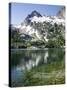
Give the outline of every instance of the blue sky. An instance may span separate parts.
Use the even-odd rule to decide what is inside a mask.
[[[11,24],[17,24],[15,25],[21,24],[21,21],[22,23],[27,16],[29,14],[33,11],[35,10],[39,12],[41,15],[45,15],[49,16],[53,15],[51,16],[56,15],[56,13],[64,6],[52,5],[38,4],[32,4],[18,3],[12,3],[11,6]]]

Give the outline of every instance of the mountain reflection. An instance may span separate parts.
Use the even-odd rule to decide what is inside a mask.
[[[47,64],[51,63],[50,64],[54,62],[57,62],[57,65],[59,61],[60,63],[63,59],[64,61],[64,56],[65,52],[64,54],[65,50],[63,49],[46,49],[42,50],[22,50],[12,51],[11,62],[12,60],[11,64],[12,63],[11,73],[12,79],[13,80],[17,79],[18,76],[20,79],[21,75],[24,75],[22,74],[26,71],[28,71],[35,67],[39,67],[43,65],[47,65],[50,66]]]
[[[33,67],[37,67],[39,65],[47,63],[47,59],[49,55],[48,56],[48,51],[42,52],[40,54],[40,50],[38,53],[30,53],[32,54],[28,53],[28,57],[26,54],[24,58],[23,56],[20,60],[20,62],[16,67],[16,69],[20,71],[27,70],[29,70],[33,68]]]

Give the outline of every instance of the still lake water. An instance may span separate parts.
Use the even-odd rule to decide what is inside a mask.
[[[43,68],[45,69],[45,66],[50,69],[49,66],[50,65],[52,64],[52,68],[58,68],[59,71],[59,65],[64,67],[61,68],[64,69],[65,63],[64,64],[65,60],[65,49],[63,48],[58,49],[60,48],[49,48],[51,49],[46,48],[42,50],[27,50],[17,49],[11,50],[11,80],[12,86],[25,86],[23,84],[23,80],[25,73],[25,72],[30,71],[32,71],[32,68],[35,72],[35,68],[39,69],[38,68],[44,66]],[[53,63],[54,65],[56,62],[56,66],[58,67],[53,67]],[[40,68],[41,71],[39,72],[42,72],[43,74],[43,72]],[[56,69],[52,69],[51,72],[54,70]],[[60,64],[57,63],[61,62],[60,63]],[[44,76],[47,77],[47,75]]]

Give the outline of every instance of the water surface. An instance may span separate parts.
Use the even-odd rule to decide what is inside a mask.
[[[11,78],[12,86],[24,86],[37,85],[41,85],[52,84],[52,83],[47,83],[47,81],[45,81],[45,77],[48,81],[48,78],[50,79],[52,77],[53,78],[55,77],[53,76],[60,77],[61,74],[61,77],[64,77],[65,59],[65,49],[63,48],[58,49],[60,48],[49,48],[51,49],[46,48],[43,50],[27,50],[17,49],[11,50]],[[29,80],[29,77],[33,77],[31,79],[32,82],[31,83],[27,80],[27,76]],[[30,75],[27,74],[31,73],[30,74]],[[61,81],[60,84],[62,83]],[[49,82],[51,81],[49,80]],[[58,84],[57,82],[56,84]]]

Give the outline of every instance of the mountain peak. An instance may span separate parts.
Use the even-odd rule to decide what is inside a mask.
[[[38,17],[42,17],[42,15],[38,12],[35,10],[33,11],[32,12],[32,13],[27,16],[25,20],[25,23],[29,24],[31,22],[31,18],[35,17],[34,16]]]
[[[61,18],[65,18],[65,7],[63,7],[63,9],[62,7],[60,11],[59,9],[59,13],[58,11],[57,16]]]
[[[42,15],[38,12],[35,10],[33,11],[32,11],[31,15],[33,16],[42,17]]]

